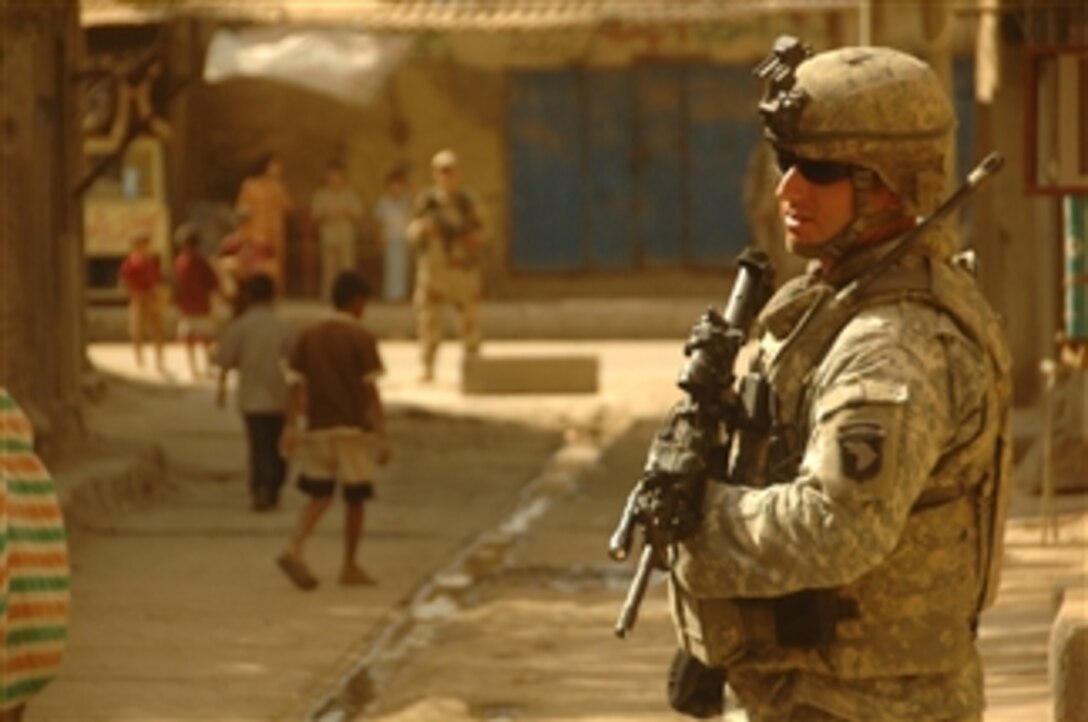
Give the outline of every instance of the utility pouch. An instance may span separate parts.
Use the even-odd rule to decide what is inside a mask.
[[[833,589],[807,589],[785,596],[776,598],[772,601],[776,642],[780,647],[789,648],[814,649],[828,646],[836,640],[836,626],[839,620],[858,616],[855,603],[840,598]]]
[[[724,710],[725,669],[718,667],[708,667],[695,657],[682,650],[677,650],[670,665],[667,682],[668,702],[673,709],[683,714],[700,719],[706,719],[720,716]]]
[[[738,394],[745,414],[740,424],[744,428],[761,433],[767,433],[771,427],[771,416],[770,387],[766,378],[762,374],[754,373],[748,373],[741,378],[738,387]]]

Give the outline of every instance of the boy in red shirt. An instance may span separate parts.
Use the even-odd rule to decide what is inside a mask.
[[[150,233],[146,230],[137,230],[132,237],[132,249],[122,262],[119,273],[119,279],[129,298],[129,327],[137,365],[143,367],[143,344],[145,336],[150,335],[155,355],[156,367],[160,373],[167,374],[163,359],[164,321],[160,285],[163,281],[159,257],[150,251]]]
[[[375,337],[360,324],[368,292],[366,281],[356,271],[342,271],[333,282],[332,299],[336,312],[329,318],[306,329],[299,338],[290,357],[289,372],[292,384],[286,422],[279,444],[285,458],[299,445],[299,489],[311,498],[301,514],[287,549],[276,562],[299,589],[310,590],[318,584],[303,560],[303,545],[332,501],[335,488],[339,485],[346,504],[344,554],[339,582],[346,585],[375,584],[374,580],[357,564],[356,556],[363,529],[364,503],[373,496],[372,479],[376,464],[387,464],[391,455],[385,435],[384,411],[375,380],[384,372]],[[298,439],[295,424],[305,415],[307,428]]]
[[[200,237],[196,228],[189,224],[182,224],[175,233],[175,245],[181,249],[174,262],[175,301],[178,311],[178,337],[185,345],[190,372],[195,381],[202,376],[196,356],[196,346],[203,348],[203,375],[211,375],[208,350],[215,335],[215,324],[212,312],[212,298],[219,288],[218,277],[211,265],[199,249]]]

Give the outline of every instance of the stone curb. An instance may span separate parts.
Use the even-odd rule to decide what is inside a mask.
[[[126,449],[113,456],[106,456],[83,463],[77,460],[63,461],[57,471],[53,473],[58,492],[58,498],[67,525],[71,528],[95,528],[104,520],[137,504],[156,499],[175,485],[168,477],[165,453],[159,446],[148,445]]]

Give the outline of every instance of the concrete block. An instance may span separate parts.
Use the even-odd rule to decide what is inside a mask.
[[[1059,611],[1051,627],[1048,658],[1049,675],[1054,704],[1053,722],[1082,722],[1088,719],[1088,687],[1084,684],[1088,676],[1088,589],[1067,588]]]
[[[1056,579],[1052,584],[1051,601],[1051,615],[1056,617],[1060,611],[1067,594],[1080,589],[1088,590],[1088,578],[1083,574],[1077,574]]]
[[[501,394],[552,394],[595,393],[598,389],[598,357],[590,355],[538,355],[526,356],[504,355],[480,355],[465,358],[462,367],[461,391],[468,395]]]

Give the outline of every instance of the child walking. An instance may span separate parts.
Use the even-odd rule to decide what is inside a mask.
[[[119,270],[119,279],[128,297],[129,329],[137,366],[144,367],[143,340],[149,335],[154,350],[156,369],[162,374],[167,374],[163,358],[164,327],[163,302],[160,290],[163,278],[159,257],[150,250],[150,232],[140,229],[131,236],[131,251],[123,260]]]
[[[286,550],[276,559],[280,568],[299,589],[310,590],[318,583],[304,561],[303,546],[332,502],[334,490],[339,485],[346,505],[343,561],[339,581],[346,585],[368,585],[376,582],[357,562],[357,551],[364,530],[364,503],[374,495],[372,480],[375,464],[384,465],[391,456],[385,433],[384,413],[376,379],[384,372],[375,337],[360,324],[369,292],[366,282],[356,271],[344,271],[335,278],[332,289],[333,316],[304,330],[296,343],[289,365],[290,391],[286,423],[279,445],[284,456],[290,456],[298,446],[299,489],[309,497]],[[295,428],[301,416],[306,418],[306,429],[300,435]]]
[[[215,323],[212,313],[212,298],[219,289],[218,277],[210,262],[200,251],[200,236],[195,226],[183,223],[175,233],[175,243],[180,250],[174,262],[175,301],[178,311],[178,338],[185,346],[190,375],[194,381],[211,374],[208,348],[215,337]],[[198,345],[202,350],[203,371],[201,370],[196,351]]]
[[[214,356],[215,363],[222,369],[218,403],[223,406],[226,373],[235,368],[239,374],[237,404],[244,420],[249,450],[250,485],[253,511],[267,511],[278,506],[280,491],[286,476],[286,465],[278,450],[278,441],[284,427],[288,390],[283,366],[292,346],[292,335],[289,328],[274,310],[275,283],[270,275],[259,273],[246,280],[244,292],[248,303],[243,313],[231,322],[221,333]]]

